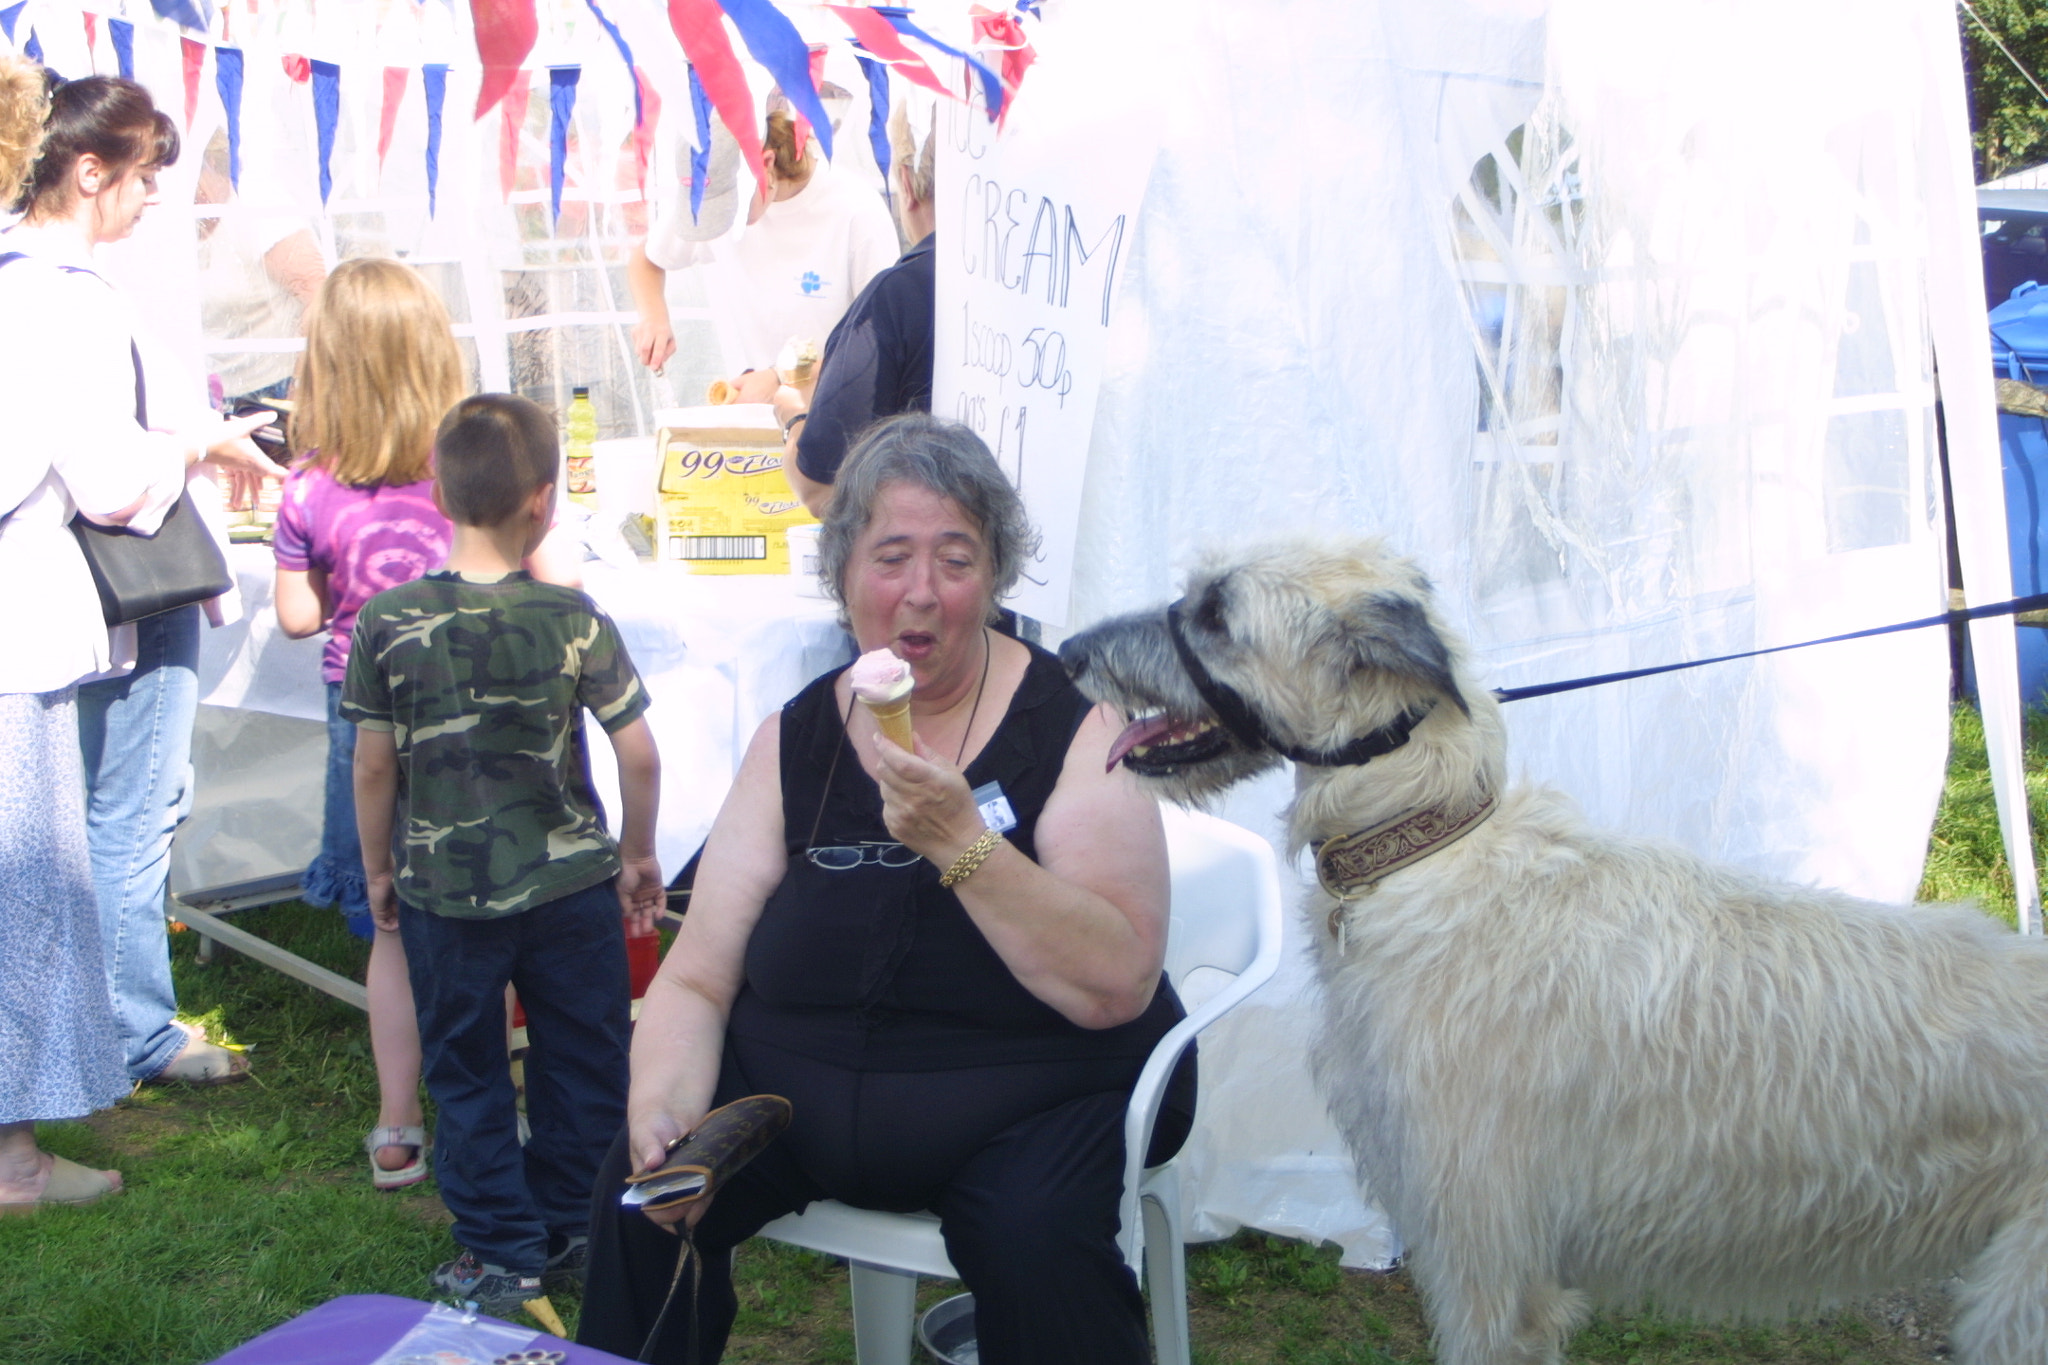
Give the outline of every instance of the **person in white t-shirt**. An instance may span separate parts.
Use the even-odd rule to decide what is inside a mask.
[[[713,230],[717,210],[709,201],[696,221],[691,218],[687,198],[634,249],[626,272],[639,320],[633,337],[639,359],[658,373],[676,350],[665,293],[667,271],[702,266],[706,295],[730,365],[741,371],[732,381],[736,401],[770,401],[776,389],[778,356],[817,352],[840,317],[872,276],[896,260],[899,250],[895,226],[880,196],[846,175],[835,174],[809,138],[798,148],[794,119],[785,109],[771,111],[762,156],[769,192],[755,191],[744,228],[734,235]]]

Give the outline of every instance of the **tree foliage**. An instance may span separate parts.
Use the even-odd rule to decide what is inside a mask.
[[[2048,86],[2048,0],[1968,0],[1968,11],[1959,4],[1957,14],[1965,42],[1977,177],[1980,182],[2048,161],[2048,101],[2015,66],[2015,61],[2044,86]],[[2010,57],[1984,30],[1994,32]]]

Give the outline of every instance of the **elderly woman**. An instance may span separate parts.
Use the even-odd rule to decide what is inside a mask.
[[[659,1164],[665,1147],[715,1106],[758,1091],[788,1096],[796,1114],[791,1129],[714,1198],[694,1230],[706,1263],[694,1308],[686,1279],[643,1360],[684,1361],[694,1331],[702,1362],[717,1361],[735,1313],[730,1249],[774,1218],[824,1197],[874,1209],[936,1211],[953,1261],[975,1294],[981,1358],[993,1365],[1148,1361],[1140,1295],[1116,1248],[1124,1105],[1146,1055],[1183,1012],[1161,973],[1167,918],[1167,866],[1157,807],[1123,771],[1104,770],[1115,723],[1076,692],[1052,655],[989,629],[996,605],[1033,547],[1020,502],[981,441],[965,428],[909,414],[876,426],[847,460],[821,539],[821,573],[863,650],[887,647],[911,665],[917,753],[898,748],[852,700],[845,669],[820,677],[759,729],[705,847],[691,911],[646,1000],[634,1043],[628,1127],[598,1178],[581,1340],[637,1356],[670,1294],[679,1243],[655,1216],[618,1210],[624,1176]],[[947,891],[939,880],[985,832],[973,791],[996,782],[1016,819],[995,851]],[[1162,1161],[1184,1140],[1192,1110],[1192,1065],[1177,1077],[1151,1158]]]

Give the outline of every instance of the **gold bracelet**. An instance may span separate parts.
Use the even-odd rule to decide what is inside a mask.
[[[950,889],[963,881],[981,866],[1003,841],[1002,836],[994,830],[987,830],[967,847],[940,879],[941,888]]]

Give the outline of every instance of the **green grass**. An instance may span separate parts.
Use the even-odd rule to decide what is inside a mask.
[[[43,1126],[45,1146],[77,1161],[122,1169],[128,1190],[96,1207],[0,1220],[0,1360],[67,1365],[178,1365],[206,1360],[338,1294],[375,1292],[425,1298],[427,1271],[456,1251],[432,1183],[389,1195],[371,1190],[359,1142],[375,1119],[375,1085],[362,1015],[284,976],[224,950],[212,966],[196,963],[194,934],[172,939],[179,996],[189,1014],[254,1051],[251,1081],[202,1092],[153,1087],[84,1122]],[[1404,1275],[1344,1271],[1334,1250],[1249,1233],[1189,1251],[1190,1303],[1197,1365],[1423,1365],[1431,1359],[1421,1306]],[[1784,1365],[1900,1365],[1931,1360],[1939,1329],[1915,1334],[1896,1304],[1783,1328],[1691,1325],[1649,1313],[1597,1318],[1572,1344],[1571,1359],[1603,1365],[1696,1365],[1699,1361]],[[728,1362],[854,1362],[845,1270],[812,1254],[757,1241],[742,1251],[736,1268],[742,1307]],[[1931,843],[1923,899],[1974,898],[2010,919],[2012,902],[1975,712],[1956,710],[1949,783]],[[366,950],[331,915],[292,904],[237,915],[238,923],[337,971],[359,978]],[[2048,728],[2035,720],[2027,749],[2036,834],[2048,825]],[[921,1305],[958,1291],[958,1285],[926,1282]],[[578,1304],[572,1295],[555,1302],[573,1327]]]

